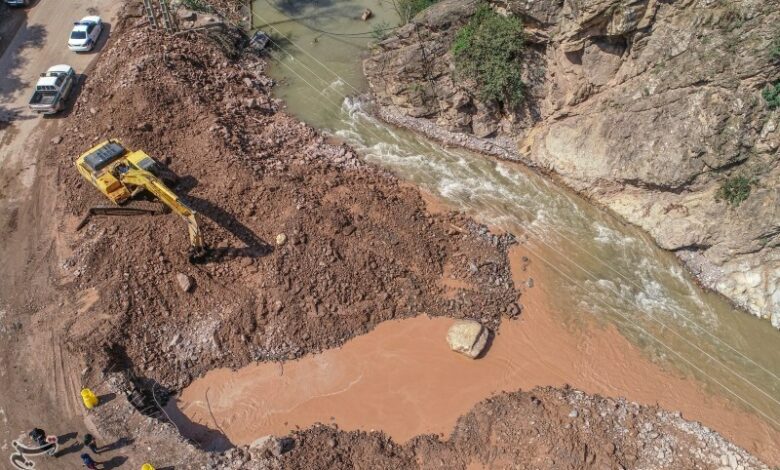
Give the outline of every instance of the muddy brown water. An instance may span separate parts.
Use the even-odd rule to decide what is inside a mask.
[[[570,383],[587,392],[611,396],[624,396],[634,401],[682,411],[685,418],[699,420],[767,460],[780,461],[780,454],[772,441],[779,436],[774,430],[720,397],[710,395],[694,382],[652,363],[612,326],[567,329],[558,315],[548,310],[549,297],[555,294],[544,288],[543,266],[531,264],[524,273],[519,267],[521,255],[534,256],[519,248],[513,252],[513,270],[516,283],[535,276],[540,282],[523,296],[526,309],[521,320],[504,322],[485,357],[474,361],[451,351],[444,338],[454,319],[425,317],[383,323],[374,330],[347,343],[344,347],[284,363],[262,363],[234,371],[226,369],[214,370],[185,389],[178,401],[179,409],[193,421],[213,429],[219,429],[235,444],[248,444],[264,434],[283,435],[296,428],[304,428],[317,423],[336,423],[343,429],[382,430],[401,443],[418,434],[450,435],[457,419],[480,400],[497,393],[543,385],[562,386]]]
[[[503,325],[486,357],[473,363],[449,351],[443,338],[449,320],[420,318],[384,324],[338,349],[284,364],[261,364],[236,371],[213,371],[183,391],[179,404],[186,415],[201,425],[221,428],[234,443],[249,442],[268,433],[281,433],[318,422],[334,422],[346,429],[382,429],[400,441],[420,432],[450,433],[456,418],[482,399],[497,391],[567,383],[584,390],[682,411],[687,418],[699,420],[773,464],[780,464],[780,350],[780,334],[763,321],[737,310],[720,296],[701,290],[671,254],[658,249],[649,237],[520,166],[445,147],[399,129],[390,128],[365,113],[360,103],[349,98],[365,88],[359,61],[373,39],[362,33],[376,26],[397,21],[384,2],[279,3],[262,0],[254,3],[254,26],[271,34],[277,47],[270,72],[279,83],[276,92],[296,116],[351,143],[369,161],[385,167],[424,190],[443,205],[465,211],[491,226],[517,234],[532,265],[517,281],[532,284],[522,299],[525,309],[522,320]],[[355,19],[366,6],[374,11],[376,17],[367,23]],[[204,403],[207,389],[211,411]]]

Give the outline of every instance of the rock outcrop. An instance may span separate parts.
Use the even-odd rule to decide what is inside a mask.
[[[433,123],[441,134],[462,136],[451,140],[457,143],[482,139],[484,147],[509,142],[500,153],[557,175],[561,181],[649,232],[661,247],[675,252],[707,287],[715,289],[755,315],[769,319],[780,329],[780,140],[780,112],[770,110],[762,97],[762,89],[780,78],[780,68],[770,52],[779,34],[775,26],[780,18],[778,1],[660,0],[504,0],[491,3],[499,12],[523,18],[527,46],[522,73],[527,87],[524,105],[510,112],[476,98],[476,84],[454,78],[451,46],[455,34],[477,8],[477,0],[446,0],[425,11],[391,37],[380,42],[363,66],[376,101],[383,107],[380,114],[411,127],[430,128]],[[737,206],[719,198],[717,193],[725,181],[740,176],[752,181],[750,196]]]

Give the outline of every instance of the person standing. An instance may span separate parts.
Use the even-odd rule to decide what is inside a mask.
[[[80,457],[85,467],[90,470],[98,470],[97,465],[98,463],[92,459],[90,455],[86,453],[82,453]]]
[[[96,441],[93,435],[92,435],[88,433],[84,435],[83,440],[83,444],[84,446],[89,448],[93,453],[98,454],[100,453],[97,446]]]
[[[29,432],[29,436],[40,446],[43,446],[47,444],[45,431],[39,428],[35,428]]]

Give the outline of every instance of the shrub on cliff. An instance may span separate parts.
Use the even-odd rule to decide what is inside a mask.
[[[780,107],[780,82],[778,82],[773,85],[769,85],[763,90],[762,94],[767,104],[770,109],[775,109]]]
[[[514,107],[522,101],[524,94],[524,86],[521,73],[522,69],[521,62],[524,46],[522,22],[518,18],[502,16],[486,5],[481,5],[467,24],[457,32],[452,48],[457,73],[476,82],[480,99],[495,102],[507,107]]]
[[[735,176],[729,178],[723,182],[717,193],[717,199],[726,201],[733,206],[738,206],[749,197],[754,181],[746,176]]]

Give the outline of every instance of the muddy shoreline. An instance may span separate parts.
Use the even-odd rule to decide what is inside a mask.
[[[777,432],[764,423],[756,426],[756,417],[720,397],[709,396],[697,382],[652,362],[614,328],[587,323],[576,326],[563,324],[563,315],[551,306],[552,292],[544,274],[547,267],[523,243],[512,248],[509,253],[514,284],[523,287],[523,314],[519,319],[502,322],[485,357],[473,363],[450,352],[444,340],[450,319],[421,317],[382,323],[376,330],[351,340],[341,348],[279,364],[260,363],[235,371],[215,369],[189,386],[175,400],[185,428],[188,419],[200,425],[218,429],[235,444],[248,445],[263,434],[285,435],[292,429],[305,429],[317,423],[335,424],[344,432],[380,430],[402,446],[419,435],[449,436],[459,419],[486,397],[501,395],[498,391],[529,390],[544,386],[565,387],[568,383],[589,394],[622,398],[645,405],[658,405],[666,409],[678,410],[685,419],[701,422],[768,461],[780,460],[772,442]],[[447,207],[427,196],[431,210],[446,211]],[[202,436],[197,427],[186,432]]]

